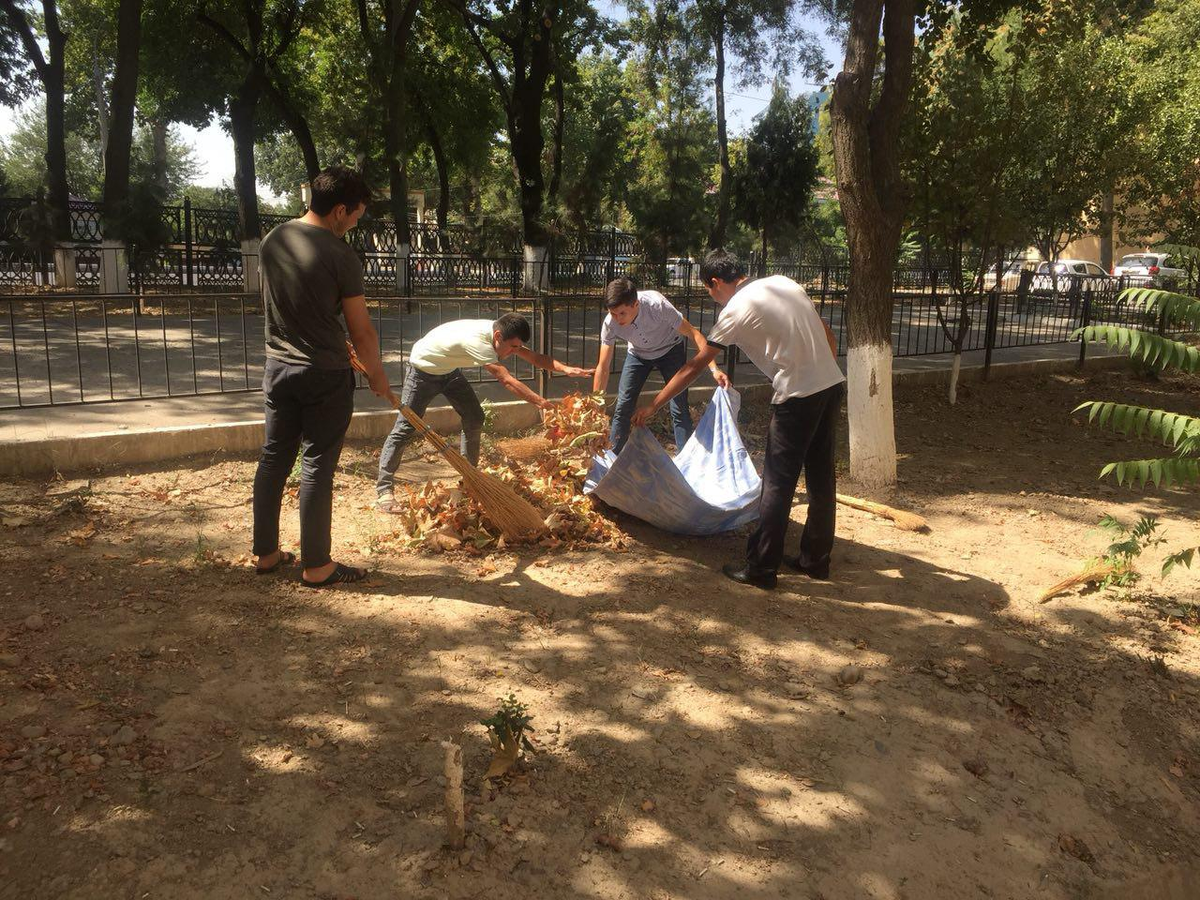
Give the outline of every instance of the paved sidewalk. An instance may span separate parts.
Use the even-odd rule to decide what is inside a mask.
[[[258,391],[241,393],[8,410],[0,410],[0,476],[33,475],[106,466],[149,462],[213,452],[253,452],[261,445],[263,430],[262,396]],[[1078,344],[1054,344],[993,351],[991,378],[996,379],[1034,372],[1070,371],[1080,357]],[[481,397],[495,403],[495,432],[509,433],[534,426],[538,412],[493,382],[476,385]],[[352,439],[379,439],[391,429],[393,414],[385,402],[363,389],[356,396],[357,409],[348,436]],[[895,359],[894,375],[898,383],[947,381],[953,359],[950,354]],[[769,388],[761,374],[750,363],[740,363],[734,376],[737,387],[750,395]],[[964,353],[960,379],[965,382],[982,378],[984,351]],[[432,427],[448,432],[457,427],[456,417],[448,407],[431,408],[426,417]],[[552,380],[551,397],[590,387],[588,380],[557,377]],[[1124,357],[1088,348],[1089,364],[1118,365]],[[708,376],[701,376],[692,392],[696,400],[704,400],[712,390]]]
[[[0,410],[0,443],[6,443],[76,437],[99,433],[226,424],[263,420],[261,392],[247,392],[82,404],[66,406]],[[993,376],[1002,377],[1005,369],[1015,364],[1068,364],[1078,359],[1078,344],[1054,344],[996,350],[993,354]],[[948,377],[953,355],[938,355],[896,358],[893,368],[898,380],[920,373],[926,377]],[[356,409],[360,412],[387,412],[389,404],[364,389],[356,394]],[[560,396],[571,391],[591,388],[589,379],[553,378],[551,396]],[[481,398],[497,403],[516,399],[495,382],[475,385]],[[983,350],[963,354],[963,379],[977,377],[985,359]],[[734,376],[739,386],[765,383],[763,378],[751,363],[741,362]],[[1089,358],[1107,355],[1089,346]],[[700,376],[697,387],[709,386],[708,376]],[[614,389],[619,377],[615,372],[608,384]],[[661,383],[655,374],[649,384]],[[839,361],[845,370],[845,357]]]

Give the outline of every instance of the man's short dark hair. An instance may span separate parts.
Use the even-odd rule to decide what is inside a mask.
[[[745,277],[746,273],[739,259],[733,254],[720,248],[709,252],[700,266],[699,273],[701,281],[706,285],[710,285],[714,279],[729,283],[733,283]]]
[[[524,343],[528,343],[531,338],[531,327],[528,321],[520,314],[512,313],[506,313],[493,322],[493,331],[499,331],[503,341],[507,341],[517,337]]]
[[[611,310],[624,305],[631,305],[639,298],[636,286],[629,278],[621,277],[613,280],[607,285],[605,296],[605,305],[607,309]]]
[[[311,211],[320,216],[327,216],[339,205],[345,205],[348,212],[353,212],[372,198],[372,192],[360,172],[348,168],[333,166],[323,170],[312,180],[310,207]]]

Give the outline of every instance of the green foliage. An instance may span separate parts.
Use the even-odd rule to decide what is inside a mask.
[[[1166,241],[1191,247],[1200,246],[1200,161],[1195,150],[1200,144],[1200,66],[1196,65],[1197,48],[1200,44],[1200,0],[1160,0],[1128,40],[1140,96],[1137,128],[1131,130],[1124,143],[1138,154],[1135,164],[1130,166],[1123,207],[1122,230],[1131,242]]]
[[[524,732],[534,730],[530,724],[532,717],[527,714],[528,706],[519,702],[512,692],[507,697],[500,698],[500,706],[492,716],[479,722],[487,728],[494,745],[507,747],[514,746],[522,748],[530,752],[534,752],[534,748]]]
[[[1166,539],[1155,534],[1160,527],[1155,516],[1142,516],[1132,529],[1110,515],[1105,515],[1098,523],[1098,527],[1109,533],[1113,539],[1100,559],[1091,562],[1106,564],[1110,570],[1100,583],[1101,588],[1118,587],[1130,587],[1141,578],[1136,568],[1136,561],[1144,551],[1164,543]]]
[[[782,81],[776,81],[769,106],[756,120],[745,142],[745,151],[735,172],[735,210],[750,227],[761,233],[764,246],[770,238],[795,240],[795,234],[806,218],[818,177],[819,159],[812,139],[810,107],[806,96],[789,97]]]
[[[1102,467],[1100,478],[1111,477],[1119,484],[1144,488],[1149,481],[1157,487],[1200,482],[1200,418],[1168,411],[1106,401],[1085,401],[1074,412],[1088,411],[1088,422],[1124,435],[1155,440],[1172,448],[1175,454],[1169,457],[1111,462]],[[1189,372],[1200,371],[1200,350],[1184,342],[1170,339],[1134,328],[1107,325],[1080,328],[1073,337],[1087,341],[1101,341],[1159,369],[1174,368]],[[1133,289],[1122,292],[1121,299],[1135,307],[1160,316],[1165,325],[1194,326],[1200,311],[1200,301],[1170,292],[1146,289]]]
[[[1131,327],[1112,325],[1094,325],[1079,329],[1072,335],[1072,339],[1081,339],[1088,342],[1103,342],[1110,348],[1123,352],[1128,351],[1130,356],[1152,366],[1160,368],[1175,367],[1192,373],[1200,369],[1200,350],[1186,343]]]

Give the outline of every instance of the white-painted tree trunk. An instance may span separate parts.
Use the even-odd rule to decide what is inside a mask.
[[[54,247],[54,282],[56,287],[72,289],[76,287],[76,249],[74,244],[61,244]]]
[[[847,395],[851,465],[851,478],[869,488],[885,488],[894,485],[897,476],[892,397],[892,347],[886,344],[849,347],[847,362],[848,370],[848,388]]]
[[[102,293],[111,294],[123,294],[129,292],[129,278],[127,252],[123,242],[110,240],[102,240],[100,247],[100,281]]]
[[[261,290],[261,276],[259,255],[261,241],[257,237],[241,241],[241,249],[244,291],[251,294],[258,294]]]
[[[522,286],[524,291],[529,292],[546,290],[549,285],[549,247],[529,245],[525,244],[523,248],[523,264]]]
[[[961,366],[961,352],[956,351],[953,358],[949,387],[949,401],[950,405],[955,405],[957,400],[957,389]]]
[[[407,294],[410,274],[409,265],[409,259],[411,255],[411,243],[397,244],[395,262],[395,285],[398,292],[403,296]]]

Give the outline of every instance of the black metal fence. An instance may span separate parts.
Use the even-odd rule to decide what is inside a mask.
[[[150,295],[48,294],[0,296],[0,409],[259,390],[264,354],[264,321],[260,296],[233,291]],[[434,265],[455,268],[452,274],[436,269],[423,292],[421,279],[412,279],[413,294],[368,296],[388,371],[399,382],[412,344],[436,324],[459,318],[494,318],[510,310],[531,319],[534,346],[572,365],[594,365],[605,311],[600,297],[609,272],[600,277],[588,265],[577,266],[550,291],[528,292],[521,283],[523,274],[477,260],[459,264],[440,257]],[[967,306],[961,349],[990,351],[1003,348],[1066,342],[1083,323],[1107,322],[1161,330],[1162,324],[1120,301],[1116,283],[1103,291],[1064,277],[1064,289],[1043,296],[1032,290],[1029,276],[1010,278]],[[963,306],[939,292],[937,279],[897,277],[892,320],[893,348],[898,357],[952,352],[954,347],[944,321],[952,327],[963,318]],[[712,326],[718,311],[696,279],[694,264],[682,261],[671,266],[623,263],[610,268],[661,290],[702,333]],[[800,262],[783,266],[783,273],[802,283],[839,340],[839,352],[845,353],[845,261],[830,257],[821,263]],[[752,366],[739,362],[735,351],[721,361],[740,383],[762,378]],[[513,370],[519,377],[548,390],[545,376],[519,361]],[[625,350],[619,344],[614,355],[613,370],[622,366]],[[549,262],[534,275],[549,281],[548,269],[563,262]],[[442,287],[451,276],[457,283],[458,296]],[[487,381],[487,371],[476,370],[469,377]]]

